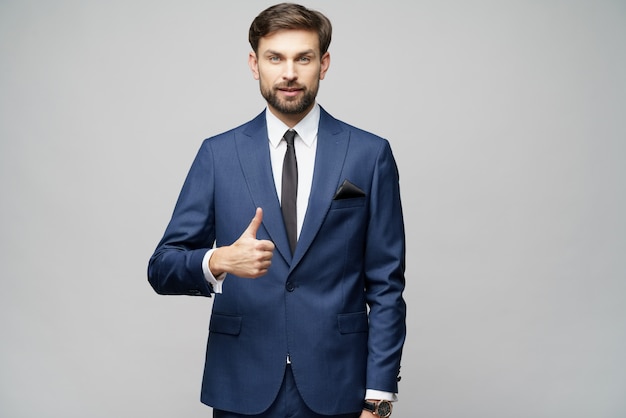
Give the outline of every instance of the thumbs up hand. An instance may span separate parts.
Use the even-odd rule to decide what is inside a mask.
[[[216,277],[224,272],[245,278],[257,278],[266,274],[270,266],[274,248],[273,242],[266,240],[257,240],[256,235],[263,218],[263,212],[261,208],[257,208],[255,215],[249,225],[239,238],[232,245],[220,247],[215,249],[209,260],[209,268],[214,276]]]
[[[248,227],[241,235],[240,239],[245,237],[250,238],[256,239],[256,235],[259,228],[262,222],[263,218],[263,212],[262,208],[257,208],[255,215]]]

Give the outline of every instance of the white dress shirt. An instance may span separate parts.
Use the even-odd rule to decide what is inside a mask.
[[[320,112],[320,107],[316,104],[312,110],[293,128],[297,133],[294,142],[298,171],[297,212],[297,234],[300,235],[306,211],[311,190],[317,144],[317,133],[319,124]],[[268,110],[266,114],[268,134],[270,145],[270,157],[275,186],[280,200],[282,187],[282,168],[287,146],[286,142],[281,138],[289,128]]]

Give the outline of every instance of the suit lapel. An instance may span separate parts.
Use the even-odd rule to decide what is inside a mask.
[[[343,130],[340,124],[325,111],[321,110],[317,141],[317,147],[314,172],[310,197],[302,229],[300,234],[291,266],[292,270],[302,258],[310,246],[318,232],[329,209],[334,195],[339,185],[341,172],[347,151],[349,140],[349,133]]]
[[[235,141],[241,165],[254,205],[263,209],[263,224],[270,238],[286,261],[291,261],[291,254],[280,207],[272,172],[269,151],[265,113],[263,112],[250,122],[243,132],[235,135]]]
[[[339,185],[341,172],[349,143],[349,133],[342,129],[341,125],[323,109],[321,109],[314,173],[307,210],[295,253],[292,259],[279,201],[276,192],[270,161],[265,113],[263,112],[249,123],[242,132],[235,135],[237,151],[248,187],[255,206],[263,209],[263,224],[278,251],[286,261],[290,262],[292,271],[302,258],[315,238],[331,205],[333,197]]]

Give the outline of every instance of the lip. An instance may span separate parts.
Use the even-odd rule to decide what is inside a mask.
[[[303,89],[295,88],[279,88],[278,90],[284,95],[290,97],[297,96],[302,90]]]

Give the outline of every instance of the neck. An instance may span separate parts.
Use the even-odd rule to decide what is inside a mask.
[[[304,111],[300,113],[294,114],[289,114],[278,111],[277,109],[268,104],[268,108],[274,116],[275,116],[287,126],[290,128],[292,128],[298,124],[313,108],[315,106],[315,102],[311,106]]]

